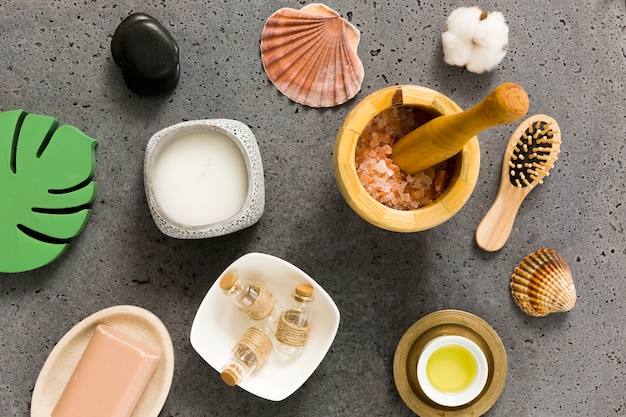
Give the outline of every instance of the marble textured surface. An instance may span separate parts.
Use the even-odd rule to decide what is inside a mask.
[[[39,370],[56,342],[77,322],[102,308],[129,303],[149,309],[162,319],[172,335],[177,359],[172,389],[160,416],[412,416],[398,395],[393,382],[392,363],[396,343],[413,322],[433,311],[451,308],[472,312],[489,322],[501,335],[509,360],[508,383],[489,416],[626,416],[626,281],[624,133],[626,126],[626,6],[623,0],[492,1],[481,4],[482,10],[501,10],[510,26],[510,48],[502,63],[491,73],[478,75],[443,63],[440,33],[450,12],[463,4],[450,1],[331,1],[326,3],[362,31],[359,52],[366,71],[361,91],[353,100],[331,109],[312,109],[291,102],[274,88],[263,71],[258,47],[264,20],[280,7],[302,7],[305,2],[223,1],[9,1],[0,3],[0,110],[17,109],[53,116],[99,140],[96,153],[98,194],[88,226],[58,261],[32,272],[0,275],[0,415],[29,416],[30,399]],[[335,135],[348,111],[367,94],[394,84],[419,84],[441,91],[466,109],[503,81],[519,82],[530,94],[530,114],[545,113],[557,119],[562,129],[562,153],[549,178],[529,195],[521,207],[509,242],[499,253],[484,253],[474,243],[473,232],[494,198],[499,184],[502,150],[515,126],[500,126],[480,135],[482,163],[478,183],[468,203],[453,219],[429,231],[411,234],[390,233],[368,224],[352,212],[339,193],[331,167]],[[321,366],[297,392],[282,402],[263,401],[237,388],[228,388],[189,345],[190,323],[207,290],[225,267],[247,252],[263,252],[283,258],[310,274],[334,299],[342,314],[337,337]],[[266,210],[257,224],[232,235],[202,240],[176,240],[162,235],[152,221],[145,197],[142,176],[144,149],[151,135],[170,124],[202,118],[231,118],[249,125],[258,140],[265,172]],[[180,46],[181,78],[176,90],[158,97],[141,97],[129,91],[109,52],[112,33],[124,17],[139,10],[155,17],[169,30]],[[543,245],[561,251],[573,271],[579,300],[572,312],[537,319],[526,316],[516,307],[508,291],[509,277],[517,262]]]

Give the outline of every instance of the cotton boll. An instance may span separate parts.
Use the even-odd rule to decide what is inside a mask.
[[[458,36],[465,39],[471,39],[476,30],[479,23],[482,12],[478,7],[462,7],[453,11],[447,19],[446,30],[452,32]]]
[[[450,31],[442,33],[442,42],[445,62],[450,65],[460,66],[464,66],[469,59],[473,48],[472,42],[467,40],[467,38],[460,37]]]
[[[509,30],[501,13],[497,12],[493,12],[480,22],[476,29],[473,39],[476,44],[482,47],[505,48],[508,46],[508,34]]]
[[[506,50],[495,48],[481,48],[475,47],[472,52],[471,56],[465,65],[467,70],[476,73],[481,73],[492,70],[499,64],[506,54]]]
[[[466,67],[469,71],[479,73],[491,70],[497,66],[505,56],[508,45],[508,27],[503,16],[500,12],[484,13],[477,7],[463,7],[453,11],[447,20],[446,29],[442,34],[442,41],[444,53],[444,61],[451,65]]]
[[[492,30],[499,30],[503,27],[507,27],[505,19],[502,13],[498,12],[490,12],[480,21],[479,26],[492,28]],[[508,33],[508,27],[507,30]]]

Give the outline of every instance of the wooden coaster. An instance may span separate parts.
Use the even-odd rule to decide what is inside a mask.
[[[397,346],[394,357],[393,366],[394,379],[398,392],[405,403],[413,412],[422,417],[447,417],[480,416],[487,412],[495,403],[504,389],[508,368],[506,352],[500,338],[492,327],[482,319],[470,313],[456,310],[442,310],[430,314],[415,322],[402,337]],[[485,354],[489,368],[489,374],[483,391],[470,403],[457,407],[446,407],[435,403],[428,398],[421,389],[417,380],[417,363],[421,352],[427,343],[436,337],[445,335],[458,335],[466,337],[476,343]]]

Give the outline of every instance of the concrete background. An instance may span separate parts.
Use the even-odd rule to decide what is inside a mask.
[[[392,361],[397,341],[416,320],[433,311],[451,308],[472,312],[489,322],[503,339],[509,362],[507,385],[489,416],[626,416],[626,281],[624,133],[626,126],[626,33],[624,0],[484,1],[483,11],[502,11],[510,27],[510,48],[502,63],[491,73],[479,75],[443,63],[440,35],[447,17],[455,8],[472,4],[452,1],[331,1],[326,3],[362,31],[359,53],[366,71],[360,94],[346,104],[328,109],[313,109],[293,103],[274,88],[263,71],[258,47],[264,20],[281,7],[301,8],[305,2],[225,1],[27,1],[0,2],[0,110],[17,109],[53,116],[99,140],[96,153],[98,193],[88,226],[57,261],[28,273],[0,275],[0,415],[29,416],[31,396],[38,373],[54,345],[74,324],[100,309],[119,304],[135,304],[154,312],[167,325],[175,345],[176,365],[172,389],[160,416],[413,416],[397,393],[393,380]],[[515,125],[495,127],[480,136],[482,162],[477,187],[464,208],[449,222],[423,233],[401,234],[381,230],[360,219],[341,198],[332,169],[333,142],[342,121],[357,102],[378,89],[397,84],[416,84],[439,90],[467,109],[504,81],[518,82],[530,93],[530,114],[545,113],[557,118],[562,130],[562,153],[549,178],[529,195],[520,209],[511,238],[502,250],[491,255],[477,248],[472,234],[492,202],[499,184],[502,150]],[[342,314],[337,337],[320,367],[298,391],[282,402],[264,401],[238,388],[228,388],[192,348],[188,339],[192,320],[205,293],[225,267],[249,251],[279,256],[307,272],[332,295]],[[256,135],[264,164],[267,203],[263,217],[254,227],[224,237],[191,241],[174,240],[158,232],[146,204],[142,176],[144,148],[151,135],[169,124],[199,118],[231,118],[247,123]],[[155,16],[172,34],[180,46],[182,71],[178,88],[162,97],[140,97],[129,91],[111,57],[109,41],[122,18],[138,10]],[[572,270],[579,295],[572,312],[537,319],[526,316],[513,302],[508,289],[510,273],[523,257],[543,246],[561,251]]]

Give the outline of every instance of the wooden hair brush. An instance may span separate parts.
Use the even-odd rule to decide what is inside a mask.
[[[478,225],[475,236],[478,246],[484,250],[491,252],[501,249],[506,242],[510,234],[519,208],[523,200],[536,185],[541,184],[556,161],[560,150],[561,138],[560,130],[556,120],[548,116],[540,114],[531,117],[522,122],[512,134],[504,153],[500,187],[492,206]]]

